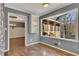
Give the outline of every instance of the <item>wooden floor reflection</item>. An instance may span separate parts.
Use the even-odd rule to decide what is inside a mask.
[[[32,45],[27,47],[21,46],[22,47],[17,47],[13,49],[6,53],[7,56],[71,56],[73,55],[65,52],[63,52],[57,49],[47,46],[43,44],[39,43],[39,44]]]

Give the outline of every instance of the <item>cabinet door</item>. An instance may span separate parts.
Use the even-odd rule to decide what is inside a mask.
[[[37,16],[31,15],[31,33],[38,33],[39,31],[39,17]]]

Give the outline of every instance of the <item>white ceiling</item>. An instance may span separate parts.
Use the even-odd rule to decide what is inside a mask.
[[[40,16],[48,13],[52,11],[54,11],[63,7],[70,5],[72,3],[50,3],[48,8],[44,8],[42,7],[42,3],[5,3],[5,6],[11,8],[19,10],[30,13],[34,15]]]

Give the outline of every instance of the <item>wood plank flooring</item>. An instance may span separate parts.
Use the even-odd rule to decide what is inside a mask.
[[[22,41],[22,44],[18,44],[19,43],[19,41],[21,41],[21,39],[23,39],[23,38],[20,38],[20,40],[19,41],[17,40],[17,42],[15,43],[15,42],[13,42],[13,40],[11,41],[11,48],[10,51],[9,51],[5,53],[6,56],[73,56],[73,54],[69,54],[70,53],[64,52],[54,48],[48,46],[40,43],[39,44],[31,45],[31,46],[25,47],[23,41]],[[18,44],[18,45],[17,44]],[[14,46],[13,46],[14,45]]]
[[[19,37],[17,38],[11,38],[10,41],[10,51],[14,50],[16,48],[25,46],[25,42],[24,37]]]

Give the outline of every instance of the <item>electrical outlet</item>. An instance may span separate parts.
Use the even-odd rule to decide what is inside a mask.
[[[29,40],[32,42],[32,39]]]
[[[58,45],[61,45],[61,42],[58,42]]]
[[[61,45],[61,42],[57,42],[55,43],[53,44],[57,46]]]

